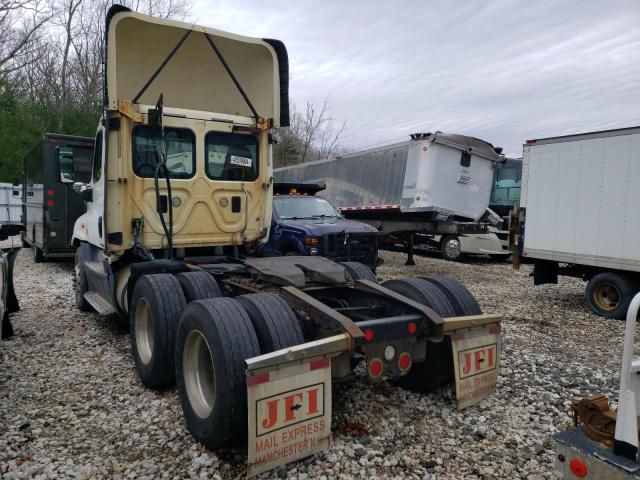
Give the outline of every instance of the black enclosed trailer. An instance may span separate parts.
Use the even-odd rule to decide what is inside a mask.
[[[90,182],[92,169],[94,138],[49,133],[44,135],[24,159],[22,202],[24,229],[23,234],[23,246],[32,247],[34,261],[39,262],[46,258],[71,257],[75,254],[75,247],[71,246],[71,241],[75,220],[86,211],[85,203],[78,193],[74,192],[70,187],[73,182]]]

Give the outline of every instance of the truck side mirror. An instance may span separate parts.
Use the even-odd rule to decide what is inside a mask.
[[[74,183],[75,179],[75,172],[74,165],[73,150],[69,148],[65,147],[57,147],[56,152],[59,174],[59,181],[62,183]]]
[[[71,186],[72,190],[80,195],[83,200],[88,202],[92,202],[92,189],[86,184],[82,182],[74,182]]]

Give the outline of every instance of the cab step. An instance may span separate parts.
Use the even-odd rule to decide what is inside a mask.
[[[84,293],[84,299],[101,315],[107,316],[111,315],[115,315],[117,313],[113,306],[98,293],[93,291],[89,291]]]

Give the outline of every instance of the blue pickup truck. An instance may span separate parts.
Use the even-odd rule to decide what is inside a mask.
[[[316,193],[324,189],[326,185],[312,184],[274,183],[273,213],[269,241],[261,249],[261,254],[265,256],[294,255],[315,255],[327,257],[335,261],[355,261],[363,263],[375,271],[378,261],[378,251],[377,242],[379,232],[372,226],[356,221],[345,219],[337,209],[326,200],[317,196]]]

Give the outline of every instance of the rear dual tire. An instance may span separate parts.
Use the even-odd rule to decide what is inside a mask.
[[[383,286],[431,308],[442,317],[464,316],[482,313],[473,295],[458,281],[450,277],[429,276],[424,278],[405,278],[384,282]],[[451,341],[450,337],[445,337],[443,341],[438,343],[428,341],[425,361],[413,365],[408,373],[398,379],[398,384],[404,388],[413,391],[423,393],[431,391],[453,379],[454,371]]]
[[[614,272],[603,272],[593,276],[588,283],[585,292],[585,300],[587,304],[595,314],[608,318],[617,319],[625,319],[631,301],[634,295],[638,292],[640,288],[632,279],[625,275]]]

